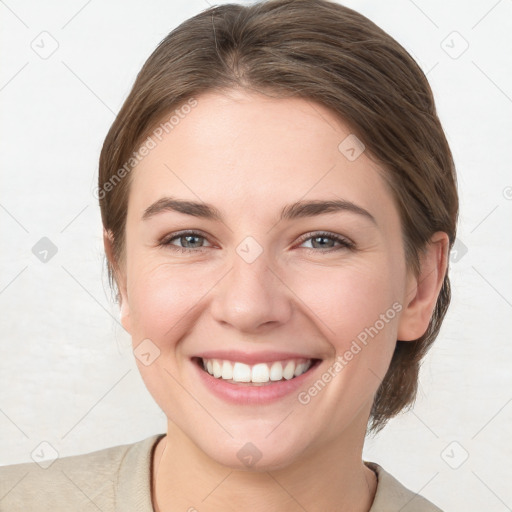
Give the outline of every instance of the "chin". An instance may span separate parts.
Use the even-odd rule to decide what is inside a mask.
[[[244,443],[234,442],[220,449],[214,446],[205,448],[203,452],[216,462],[233,470],[244,471],[258,473],[283,469],[293,463],[298,456],[296,446],[285,447],[281,443],[280,450],[273,444],[256,441],[254,442],[248,441]]]

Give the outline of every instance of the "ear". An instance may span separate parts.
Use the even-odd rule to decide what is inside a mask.
[[[440,291],[447,271],[448,259],[449,237],[445,232],[436,232],[431,238],[425,249],[420,255],[420,271],[418,277],[412,274],[408,275],[404,305],[399,323],[397,336],[400,341],[412,341],[418,339],[426,332]]]
[[[131,326],[129,305],[127,293],[126,277],[120,268],[114,255],[113,244],[114,240],[113,233],[109,230],[103,229],[103,239],[105,252],[113,272],[115,281],[117,285],[119,292],[118,296],[120,304],[120,320],[123,327],[128,333],[131,333]]]

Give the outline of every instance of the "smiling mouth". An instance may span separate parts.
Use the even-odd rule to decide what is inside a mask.
[[[260,363],[250,365],[240,362],[218,359],[210,359],[195,357],[192,359],[201,369],[213,377],[233,384],[240,385],[260,386],[271,385],[276,382],[292,380],[300,376],[309,371],[320,363],[321,359],[310,359],[298,358],[272,362]]]

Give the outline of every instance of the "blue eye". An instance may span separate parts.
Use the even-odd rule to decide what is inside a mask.
[[[306,250],[321,253],[331,252],[344,249],[354,249],[356,244],[342,236],[327,232],[318,232],[314,233],[309,233],[303,236],[300,241],[301,245],[310,240],[312,247],[304,247]],[[168,248],[172,250],[190,254],[202,251],[211,245],[204,245],[204,241],[208,239],[198,231],[184,231],[182,232],[174,233],[169,236],[164,238],[158,245]],[[172,243],[177,240],[181,245]]]
[[[315,250],[316,248],[320,248],[322,252],[329,252],[344,249],[350,249],[354,248],[354,243],[347,239],[341,236],[326,232],[314,233],[313,235],[309,234],[302,239],[302,244],[311,240],[312,248],[306,247],[309,250]],[[338,245],[336,248],[336,242]]]
[[[188,231],[184,232],[178,233],[170,237],[165,238],[159,245],[164,246],[171,248],[169,249],[176,250],[182,252],[197,252],[197,249],[203,249],[204,247],[200,245],[200,240],[207,240],[204,236],[197,232],[193,231]],[[181,246],[171,243],[175,240],[179,240],[182,245]]]

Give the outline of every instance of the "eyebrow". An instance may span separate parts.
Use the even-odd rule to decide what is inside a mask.
[[[376,220],[372,214],[363,208],[350,201],[339,199],[337,200],[321,200],[299,201],[286,206],[281,210],[280,220],[291,220],[299,218],[316,216],[334,212],[346,211],[360,215],[377,224]],[[147,208],[142,216],[142,220],[147,220],[162,212],[172,211],[196,217],[223,222],[222,216],[219,210],[209,204],[184,200],[180,200],[172,197],[162,197]]]

